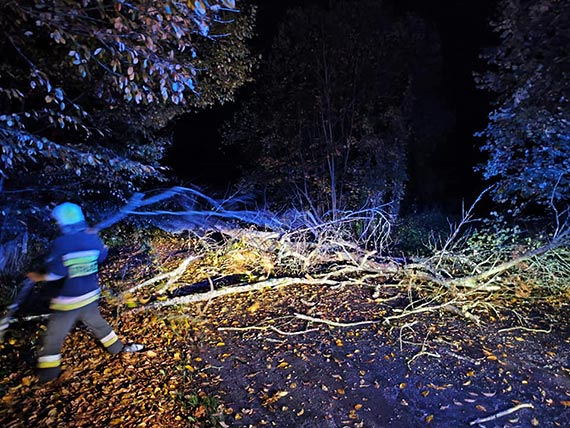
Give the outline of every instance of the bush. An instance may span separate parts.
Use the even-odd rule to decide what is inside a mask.
[[[409,255],[427,256],[432,254],[436,245],[446,239],[450,232],[448,217],[438,210],[433,209],[431,210],[409,214],[402,217],[395,226],[393,237],[393,251],[400,254]]]

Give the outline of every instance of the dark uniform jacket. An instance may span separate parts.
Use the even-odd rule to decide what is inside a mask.
[[[106,258],[108,250],[97,234],[83,230],[74,233],[64,234],[56,239],[53,243],[52,249],[47,261],[47,267],[50,279],[65,278],[63,286],[58,295],[51,301],[50,308],[57,310],[73,310],[84,306],[98,299],[100,293],[98,277],[98,265]]]

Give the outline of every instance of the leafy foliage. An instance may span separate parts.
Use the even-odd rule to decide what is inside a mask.
[[[438,210],[433,209],[419,212],[409,213],[400,217],[394,228],[392,251],[393,254],[402,254],[407,256],[418,255],[425,256],[433,252],[433,247],[449,236],[450,232],[449,220],[443,213]]]
[[[298,206],[310,208],[318,216],[330,211],[393,203],[392,212],[397,213],[407,179],[407,154],[411,147],[429,154],[431,145],[445,130],[445,115],[430,116],[431,112],[443,110],[434,93],[440,54],[438,37],[426,23],[415,17],[398,18],[380,2],[366,1],[344,1],[331,3],[328,9],[308,7],[291,10],[281,25],[270,54],[263,63],[256,77],[257,86],[225,131],[225,143],[239,145],[246,154],[248,177],[242,185],[263,192],[269,202],[290,204],[292,193],[299,196]],[[417,102],[421,94],[424,104]]]
[[[81,2],[37,0],[21,2],[2,2],[0,15],[2,60],[0,64],[0,134],[3,140],[0,173],[14,187],[37,187],[38,182],[49,188],[60,185],[59,190],[71,193],[83,190],[87,195],[91,193],[123,197],[149,178],[161,178],[160,160],[170,141],[169,134],[161,131],[176,114],[230,100],[234,92],[246,79],[253,62],[245,43],[252,34],[253,8],[239,15],[233,0],[179,2],[138,0],[134,2],[85,0]]]
[[[553,0],[528,1],[524,0],[503,0],[500,5],[501,15],[492,25],[501,38],[499,47],[486,51],[484,55],[491,69],[478,77],[479,87],[497,93],[496,108],[491,114],[487,128],[479,134],[488,140],[483,148],[489,155],[489,159],[482,169],[485,178],[499,182],[499,188],[494,196],[497,201],[510,203],[514,205],[530,201],[541,203],[567,201],[570,194],[570,107],[569,103],[570,59],[567,48],[570,44],[570,3]]]
[[[570,275],[567,239],[552,247],[549,251],[541,252],[541,249],[563,238],[558,230],[535,220],[521,219],[517,222],[507,221],[501,213],[491,212],[489,217],[481,219],[461,233],[454,236],[454,242],[449,251],[436,249],[434,259],[438,261],[435,265],[444,272],[466,277],[475,276],[492,270],[503,264],[510,264],[510,268],[498,272],[480,288],[496,292],[495,298],[550,299],[566,299]],[[534,251],[539,251],[535,256],[526,257]]]

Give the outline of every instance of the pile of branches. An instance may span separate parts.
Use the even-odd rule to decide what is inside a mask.
[[[326,220],[301,212],[286,215],[290,221],[263,213],[264,224],[254,224],[252,213],[236,222],[217,221],[216,228],[217,240],[209,233],[198,238],[199,252],[182,261],[176,269],[130,288],[127,293],[136,293],[152,287],[162,294],[175,297],[151,302],[153,308],[213,299],[217,296],[302,283],[349,287],[357,285],[370,287],[373,296],[378,297],[383,290],[390,289],[409,297],[409,305],[404,311],[385,319],[390,322],[416,314],[445,310],[478,322],[477,310],[499,300],[515,298],[530,299],[558,296],[567,293],[570,282],[570,231],[567,212],[557,215],[551,232],[528,236],[523,229],[493,220],[474,219],[471,210],[464,212],[459,224],[452,226],[447,240],[434,245],[430,256],[404,258],[390,256],[390,236],[393,226],[379,211],[351,213]],[[181,278],[192,263],[207,266],[208,273],[200,280],[212,284],[202,293],[189,296],[175,292],[181,285]],[[376,233],[373,241],[359,242],[354,236],[354,230],[361,229],[363,218],[375,218]],[[218,288],[217,278],[238,274],[239,282]]]
[[[386,318],[388,322],[425,312],[447,310],[478,322],[477,309],[494,300],[516,297],[554,296],[567,293],[570,282],[570,230],[568,211],[558,213],[551,232],[532,237],[526,236],[518,228],[498,227],[499,222],[474,220],[471,209],[464,213],[459,224],[450,228],[449,238],[435,246],[430,256],[402,258],[389,256],[393,224],[379,207],[343,214],[337,212],[327,220],[301,211],[279,216],[263,211],[249,211],[239,207],[245,201],[237,199],[217,201],[194,189],[174,188],[160,194],[147,197],[138,194],[119,212],[98,223],[95,228],[102,230],[131,215],[152,218],[151,226],[165,229],[172,234],[191,233],[194,249],[178,261],[174,268],[130,286],[119,294],[121,300],[136,301],[138,296],[145,295],[136,309],[170,306],[210,300],[218,296],[297,284],[321,284],[349,288],[356,285],[370,287],[372,297],[379,297],[382,291],[389,289],[407,296],[410,304],[401,312]],[[188,294],[182,291],[199,289],[200,293]],[[219,279],[228,277],[235,279],[235,283]],[[192,287],[192,281],[200,283],[200,287]]]

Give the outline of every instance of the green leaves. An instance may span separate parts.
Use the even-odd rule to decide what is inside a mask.
[[[91,0],[80,2],[37,0],[32,8],[21,2],[4,2],[0,8],[0,48],[3,54],[0,64],[0,136],[4,144],[0,161],[0,175],[8,180],[6,187],[17,188],[37,184],[67,187],[71,178],[81,177],[80,185],[72,190],[74,196],[101,195],[110,191],[114,197],[124,198],[149,178],[162,180],[160,161],[172,136],[161,130],[175,117],[190,110],[231,100],[235,91],[247,78],[253,63],[246,44],[253,31],[254,9],[243,8],[243,14],[233,9],[234,1],[185,2],[136,0],[132,2],[103,2]]]
[[[496,93],[496,109],[491,113],[487,127],[477,135],[486,138],[486,143],[482,149],[490,155],[488,161],[480,168],[485,178],[499,183],[498,191],[494,195],[495,200],[517,206],[530,201],[546,204],[568,201],[570,193],[570,138],[569,92],[567,82],[570,77],[570,60],[567,49],[570,39],[570,5],[566,2],[547,0],[529,3],[506,0],[501,3],[501,17],[492,25],[501,36],[500,45],[483,55],[493,70],[477,76],[478,87]]]

